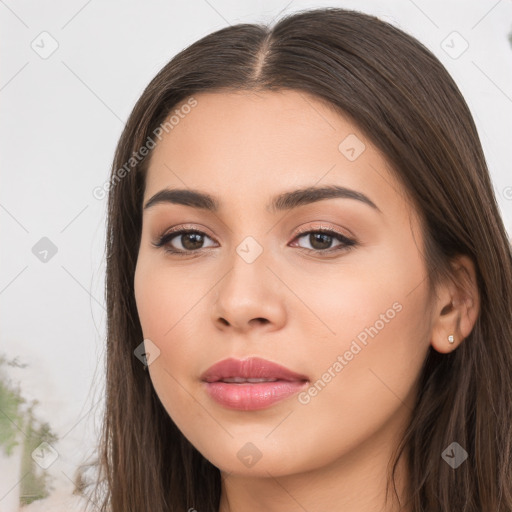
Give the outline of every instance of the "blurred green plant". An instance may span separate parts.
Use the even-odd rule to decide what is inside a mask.
[[[33,401],[32,405],[26,414],[25,432],[26,436],[24,444],[21,466],[21,475],[27,475],[21,480],[20,497],[20,504],[29,504],[34,501],[45,498],[49,495],[48,487],[50,483],[49,478],[49,474],[37,465],[32,458],[32,453],[44,440],[51,445],[57,440],[56,435],[52,433],[48,423],[38,423],[33,413],[33,407],[39,402]]]
[[[15,439],[19,438],[19,425],[23,423],[23,416],[21,410],[21,404],[25,403],[25,399],[21,396],[19,385],[15,388],[9,380],[5,371],[5,365],[18,366],[15,361],[8,361],[4,355],[0,355],[0,446],[6,455],[11,456],[13,448],[20,443]]]
[[[19,384],[15,386],[8,377],[6,370],[6,366],[25,368],[27,364],[20,364],[16,359],[8,360],[4,355],[0,355],[0,448],[7,457],[11,456],[15,446],[22,444],[20,479],[20,505],[25,505],[48,496],[49,494],[50,475],[33,461],[32,452],[44,441],[50,444],[55,443],[58,439],[48,423],[38,421],[33,409],[40,403],[36,400],[28,401],[22,396]]]

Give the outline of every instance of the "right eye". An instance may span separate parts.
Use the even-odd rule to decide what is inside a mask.
[[[207,235],[199,230],[191,229],[181,229],[183,230],[178,230],[167,233],[159,238],[158,242],[154,245],[157,247],[163,247],[165,251],[174,254],[184,255],[199,251],[205,247],[202,247],[205,238],[212,239]],[[175,242],[174,238],[178,240],[178,244],[182,247],[176,247],[172,244]]]

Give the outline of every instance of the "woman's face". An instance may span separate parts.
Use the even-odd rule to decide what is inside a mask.
[[[389,451],[397,441],[413,406],[418,376],[429,346],[432,325],[428,310],[426,271],[422,256],[422,238],[419,223],[400,184],[393,177],[385,160],[358,128],[312,96],[295,91],[259,93],[202,93],[195,96],[195,107],[183,109],[153,151],[146,181],[144,205],[163,190],[205,194],[213,200],[206,202],[184,194],[157,198],[144,209],[142,235],[135,276],[135,297],[149,359],[149,376],[166,411],[190,442],[221,471],[250,475],[285,475],[350,461],[350,465],[388,459]],[[257,357],[287,368],[293,375],[249,363],[210,372],[210,383],[203,380],[210,366],[226,359],[244,360]],[[200,233],[175,234],[182,229]],[[156,247],[163,234],[165,246]]]

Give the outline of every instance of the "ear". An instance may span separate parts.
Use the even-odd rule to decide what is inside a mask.
[[[471,259],[465,255],[459,255],[452,261],[453,273],[453,279],[439,286],[437,292],[437,297],[433,309],[431,344],[436,351],[442,353],[449,353],[456,349],[471,332],[477,319],[480,309],[480,299],[475,268]],[[449,342],[449,335],[453,336],[454,343]]]

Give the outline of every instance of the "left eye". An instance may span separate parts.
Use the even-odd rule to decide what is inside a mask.
[[[305,237],[311,247],[303,247],[306,249],[314,251],[327,252],[343,249],[355,245],[354,241],[336,232],[328,230],[316,230],[303,233],[295,239],[299,240]],[[330,247],[334,240],[338,240],[339,244],[334,247]]]

